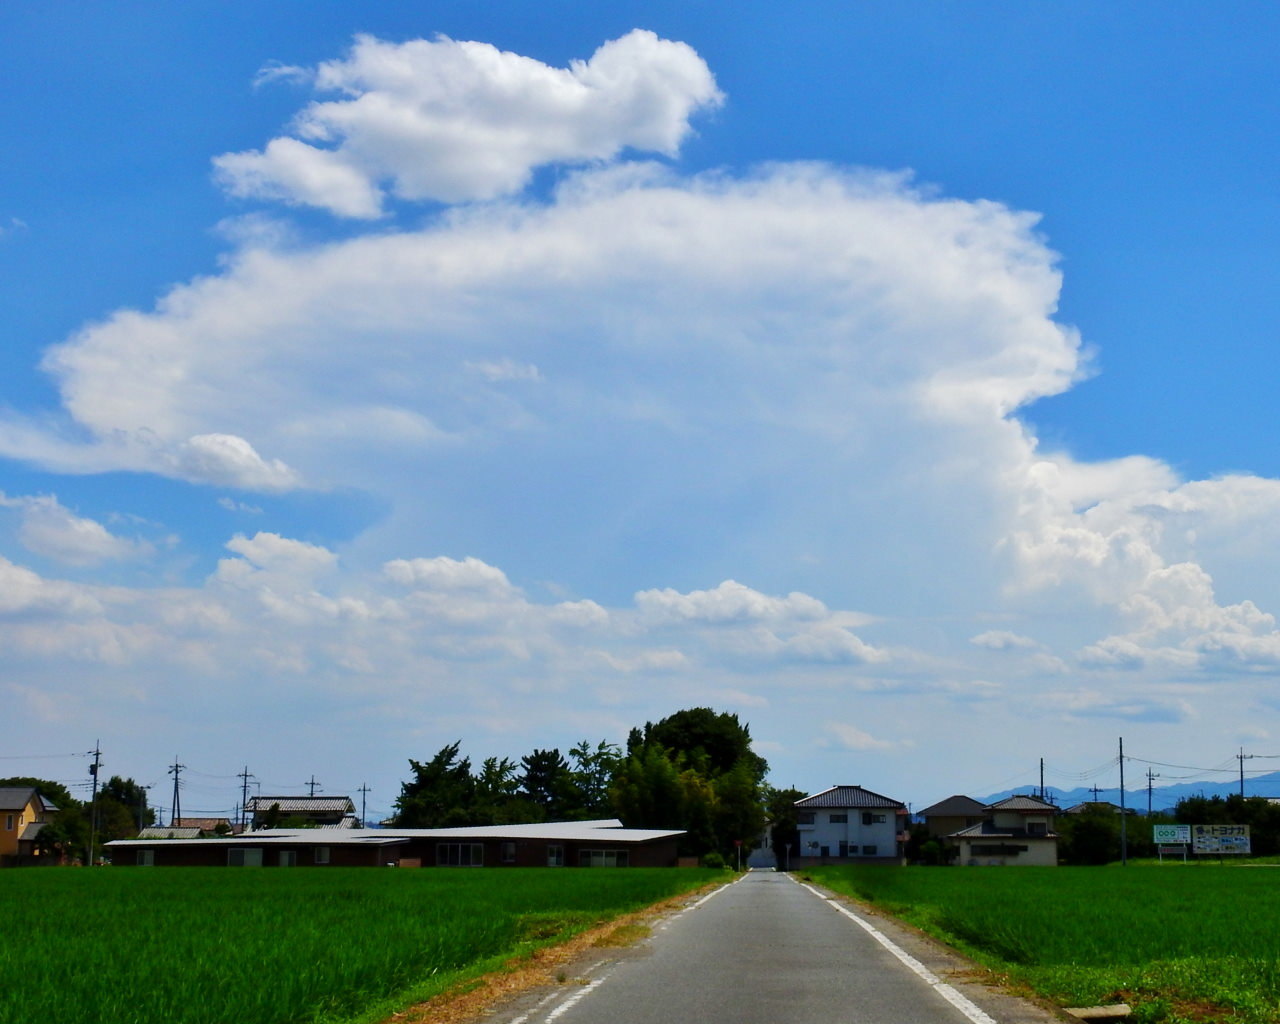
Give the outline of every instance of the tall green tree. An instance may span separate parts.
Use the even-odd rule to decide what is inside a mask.
[[[796,788],[779,789],[765,785],[764,790],[765,812],[769,823],[770,845],[774,853],[777,868],[781,870],[789,866],[790,857],[798,856],[800,848],[800,835],[798,827],[798,814],[794,804],[809,794]]]
[[[739,840],[745,853],[759,843],[765,823],[763,783],[768,763],[752,751],[749,727],[732,714],[718,713],[709,708],[686,709],[629,734],[627,759],[617,769],[612,793],[619,816],[630,826],[684,829],[680,852],[699,855],[716,852],[732,863]]]
[[[613,776],[622,761],[622,755],[618,746],[601,740],[594,747],[585,739],[570,749],[573,777],[577,792],[579,810],[584,818],[602,818],[612,813],[609,791]]]
[[[401,793],[395,801],[394,825],[409,828],[437,828],[472,824],[470,819],[474,804],[475,782],[471,774],[469,758],[459,756],[461,740],[442,748],[430,761],[424,763],[409,759],[414,778],[402,783]]]
[[[520,792],[527,799],[542,809],[546,820],[567,820],[578,815],[580,800],[572,770],[569,763],[557,748],[535,750],[521,759]]]

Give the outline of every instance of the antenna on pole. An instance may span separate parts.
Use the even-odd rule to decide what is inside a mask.
[[[168,769],[167,774],[173,775],[174,780],[173,789],[170,828],[177,827],[177,823],[181,816],[180,797],[180,773],[186,766],[180,764],[175,754],[175,763]]]
[[[366,798],[367,794],[370,790],[366,783],[362,783],[362,785],[357,791],[361,793],[362,797],[361,808],[360,827],[363,828],[366,826]]]

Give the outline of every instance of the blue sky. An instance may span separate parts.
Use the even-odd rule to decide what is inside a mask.
[[[0,87],[6,142],[0,173],[0,619],[0,709],[19,726],[9,769],[37,772],[27,755],[80,749],[101,737],[111,770],[153,782],[174,755],[216,777],[249,766],[282,787],[318,773],[333,792],[369,782],[386,810],[407,764],[458,738],[474,757],[625,735],[627,727],[697,703],[735,711],[749,722],[779,786],[859,782],[914,802],[997,788],[1044,756],[1066,783],[1109,756],[1118,735],[1141,757],[1218,765],[1241,747],[1268,753],[1275,744],[1278,464],[1273,405],[1277,198],[1276,11],[1259,3],[1230,18],[1199,5],[801,4],[470,4],[76,5],[56,2],[4,11]],[[212,785],[207,810],[231,805]]]

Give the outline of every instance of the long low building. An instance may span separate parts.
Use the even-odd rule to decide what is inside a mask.
[[[560,867],[564,866],[661,867],[677,865],[677,842],[683,831],[627,829],[616,819],[589,821],[434,829],[353,829],[331,828],[270,829],[236,835],[186,839],[144,838],[107,842],[106,849],[112,864],[123,866],[239,866]]]

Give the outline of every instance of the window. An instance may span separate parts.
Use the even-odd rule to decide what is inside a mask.
[[[848,824],[848,813],[831,813],[829,819],[831,824]]]
[[[839,855],[842,859],[850,855],[849,845],[846,840],[839,843]]]
[[[281,867],[291,867],[296,866],[296,851],[292,850],[281,850],[278,854],[278,865]]]
[[[625,850],[595,849],[581,849],[579,853],[579,864],[583,867],[627,867],[629,863],[629,853]]]
[[[137,850],[137,858],[136,862],[138,866],[154,866],[154,850],[146,849]]]
[[[873,856],[877,855],[877,845],[862,845],[861,851],[863,856]]]
[[[1025,845],[1007,844],[976,844],[971,847],[971,856],[1005,856],[1028,852],[1029,847]]]
[[[815,816],[814,812],[797,812],[797,825],[813,825],[815,822]]]
[[[547,852],[547,865],[551,867],[561,867],[565,865],[564,850],[563,845],[555,844],[548,844],[546,848]]]
[[[484,849],[481,843],[437,843],[437,866],[483,866],[484,860]]]
[[[1028,822],[1027,827],[1028,834],[1034,836],[1045,836],[1047,833],[1047,825],[1043,822]]]
[[[14,815],[10,813],[6,815],[5,824],[5,829],[8,831],[13,831],[14,827]]]
[[[262,866],[263,858],[263,852],[261,848],[233,848],[228,851],[228,866],[257,867]]]
[[[516,860],[516,843],[512,841],[504,841],[501,845],[501,862],[505,864],[514,864]]]
[[[324,847],[315,847],[313,853],[313,859],[315,864],[322,865],[326,865],[330,863],[330,848],[326,846]]]
[[[862,825],[868,825],[887,822],[887,816],[884,814],[875,814],[871,812],[862,812]]]

